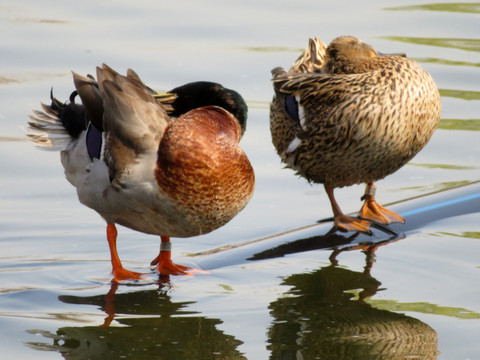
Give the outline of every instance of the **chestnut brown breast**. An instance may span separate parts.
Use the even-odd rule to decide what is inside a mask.
[[[192,225],[198,226],[203,234],[223,225],[236,215],[248,202],[253,193],[254,185],[254,174],[253,169],[247,157],[238,144],[241,132],[240,126],[234,116],[222,108],[214,106],[208,106],[193,110],[183,115],[168,126],[159,146],[157,164],[155,175],[161,193],[167,195]]]

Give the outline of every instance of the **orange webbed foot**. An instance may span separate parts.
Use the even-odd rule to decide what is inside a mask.
[[[399,215],[389,210],[382,206],[377,203],[374,196],[376,191],[376,187],[374,185],[371,181],[366,187],[364,196],[361,198],[365,201],[358,215],[359,217],[370,220],[380,223],[385,224],[395,223],[396,222],[403,223],[406,221]]]
[[[143,273],[141,273],[128,270],[122,267],[118,268],[114,268],[112,271],[113,276],[115,281],[130,280],[143,280],[143,279],[142,275],[146,275]]]
[[[160,259],[160,260],[156,266],[155,271],[156,271],[164,275],[186,275],[190,276],[194,274],[191,272],[192,268],[185,266],[173,263],[170,259]]]
[[[327,194],[331,203],[334,216],[334,222],[337,227],[342,230],[347,231],[353,231],[362,232],[371,235],[372,233],[370,229],[371,223],[367,220],[358,219],[350,216],[344,215],[335,199],[334,194],[334,188],[330,186],[324,185]]]
[[[155,266],[155,271],[163,275],[183,275],[192,276],[196,273],[208,273],[208,271],[198,269],[177,264],[172,262],[170,252],[165,251],[161,251],[159,255],[150,265]]]
[[[371,223],[368,221],[359,219],[345,215],[339,215],[334,218],[335,225],[342,230],[349,231],[357,231],[362,232],[368,234],[372,234],[370,227]]]
[[[394,222],[404,223],[405,221],[401,216],[387,209],[380,205],[373,199],[366,199],[359,213],[359,217],[370,220],[375,221],[379,223],[385,224],[396,223]]]
[[[208,271],[198,269],[177,264],[173,263],[171,259],[171,247],[170,238],[162,236],[161,238],[162,240],[159,254],[151,263],[151,267],[155,266],[155,271],[163,275],[186,275],[191,276],[195,273],[208,273]]]

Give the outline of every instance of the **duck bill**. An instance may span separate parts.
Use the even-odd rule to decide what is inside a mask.
[[[152,95],[156,100],[158,103],[162,104],[162,105],[167,113],[171,113],[174,111],[173,102],[177,99],[177,95],[173,93],[166,93],[162,94],[152,94]]]

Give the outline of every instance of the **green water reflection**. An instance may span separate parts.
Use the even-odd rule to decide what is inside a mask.
[[[285,47],[279,46],[253,46],[249,47],[244,47],[240,49],[245,51],[252,52],[286,52],[297,53],[302,51],[304,49],[300,48]]]
[[[444,97],[450,97],[465,100],[480,100],[480,91],[470,91],[451,89],[439,89],[440,95]]]
[[[480,131],[480,119],[441,119],[437,128],[447,130],[457,130],[476,131]]]
[[[467,170],[476,169],[476,167],[470,166],[455,165],[449,164],[431,164],[425,163],[427,164],[411,163],[410,161],[409,165],[421,167],[431,169],[437,169],[458,170]]]
[[[427,193],[428,192],[434,192],[446,190],[466,185],[467,185],[474,182],[469,180],[468,180],[465,180],[461,181],[451,181],[435,183],[423,186],[419,186],[403,187],[398,189],[398,191],[415,189],[420,190]]]
[[[422,57],[418,58],[414,58],[419,62],[426,63],[438,64],[438,65],[459,66],[480,67],[480,63],[469,62],[465,61],[455,61],[446,59],[427,57]]]
[[[373,306],[380,309],[391,311],[410,312],[414,312],[426,314],[442,315],[462,319],[480,319],[480,314],[470,310],[461,308],[441,306],[426,302],[399,303],[399,302],[392,300],[383,300],[369,299],[368,303]]]
[[[384,8],[384,10],[401,11],[421,10],[426,11],[440,11],[451,12],[474,13],[480,13],[480,3],[434,3],[430,4],[426,4],[405,6],[391,7]]]
[[[383,36],[381,38],[393,41],[409,43],[419,45],[437,46],[439,47],[454,48],[462,50],[471,51],[480,51],[480,39],[454,38],[441,38],[419,37],[397,36]]]
[[[440,232],[440,234],[446,235],[459,237],[473,239],[480,239],[480,232],[476,232],[467,231],[459,233]]]

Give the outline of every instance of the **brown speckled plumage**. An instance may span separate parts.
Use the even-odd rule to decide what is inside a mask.
[[[394,172],[404,165],[426,145],[438,124],[441,109],[439,92],[431,76],[414,61],[405,57],[380,55],[371,47],[355,38],[345,36],[334,39],[327,49],[319,39],[311,39],[309,45],[288,72],[279,67],[272,70],[275,93],[271,106],[270,123],[273,144],[284,163],[310,181],[334,188],[360,183],[371,183]],[[294,98],[298,101],[299,115],[297,120],[286,112],[285,102],[287,97]],[[312,58],[317,60],[315,64],[309,64]]]

